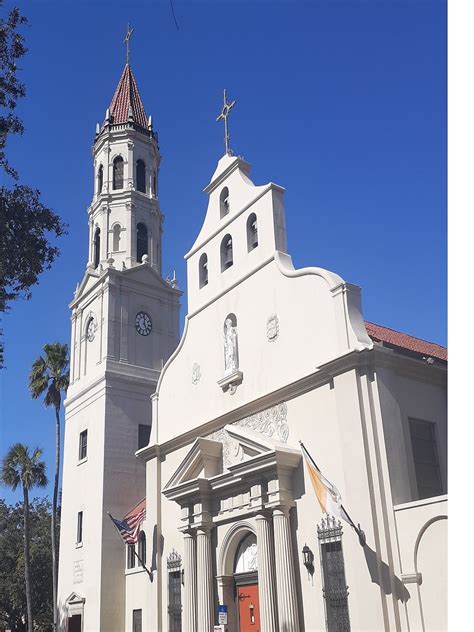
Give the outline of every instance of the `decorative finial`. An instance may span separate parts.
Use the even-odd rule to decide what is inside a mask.
[[[227,102],[227,93],[225,88],[224,93],[223,107],[220,115],[216,118],[216,122],[223,120],[224,122],[224,131],[225,135],[224,137],[225,153],[232,156],[232,151],[229,146],[230,138],[228,127],[228,117],[231,110],[236,103],[236,100],[232,101],[231,103]]]
[[[129,64],[130,60],[130,40],[133,33],[134,29],[130,27],[130,23],[127,26],[127,32],[125,37],[124,42],[126,45],[126,63]]]

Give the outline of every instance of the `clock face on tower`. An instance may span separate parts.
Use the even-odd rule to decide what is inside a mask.
[[[150,317],[146,312],[141,311],[137,313],[135,320],[135,326],[136,330],[140,335],[145,336],[149,335],[152,330],[152,322]]]

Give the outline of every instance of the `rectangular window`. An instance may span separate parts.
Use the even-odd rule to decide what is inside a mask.
[[[437,449],[434,423],[413,419],[409,419],[410,432],[419,500],[443,494],[443,489]]]
[[[76,542],[77,544],[82,543],[83,531],[83,513],[81,510],[77,515],[77,537]]]
[[[127,546],[127,569],[131,569],[135,568],[136,561],[135,548],[135,544],[131,544]]]
[[[144,448],[148,445],[151,431],[151,425],[139,424],[138,429],[138,449]]]
[[[85,430],[80,433],[79,440],[79,460],[82,460],[86,458],[87,454],[87,436],[88,432],[89,431]]]
[[[181,632],[182,628],[181,618],[182,614],[181,593],[181,570],[175,570],[168,573],[168,603],[169,625],[169,632]]]
[[[142,632],[142,610],[140,609],[136,609],[138,610],[133,610],[133,624],[132,628],[133,632]]]

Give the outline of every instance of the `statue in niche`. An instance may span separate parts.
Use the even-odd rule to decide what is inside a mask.
[[[225,367],[224,376],[230,375],[237,371],[238,367],[237,335],[237,329],[236,324],[230,316],[226,318],[224,326],[224,345]]]

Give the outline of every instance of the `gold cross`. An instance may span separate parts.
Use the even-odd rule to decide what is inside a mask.
[[[134,30],[134,29],[130,27],[129,23],[127,26],[127,32],[125,37],[124,42],[126,45],[126,63],[129,64],[130,58],[130,45],[129,43]]]
[[[216,122],[223,120],[224,122],[224,131],[225,135],[224,140],[225,150],[226,154],[232,155],[232,151],[229,147],[230,136],[228,129],[228,118],[230,111],[236,103],[235,100],[230,103],[227,102],[227,93],[225,88],[224,90],[224,98],[223,107],[220,115],[216,118]]]

